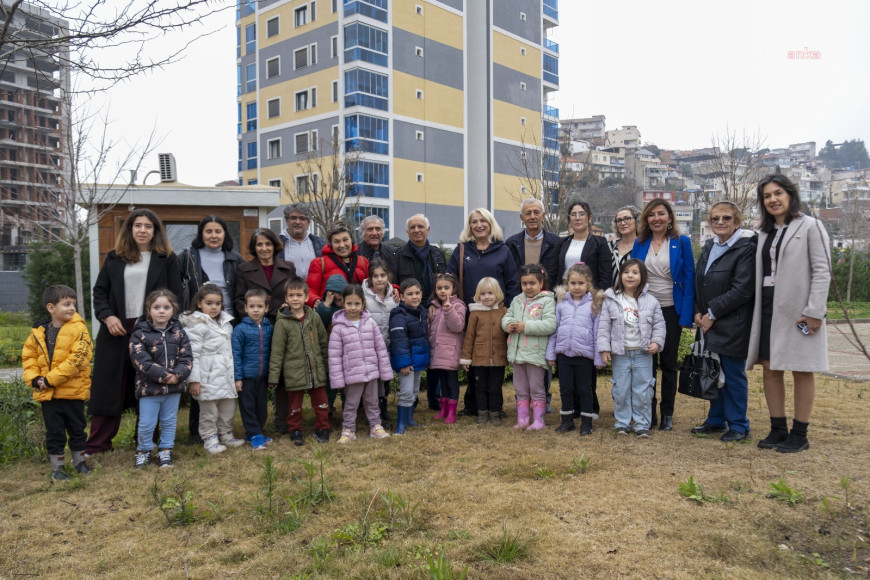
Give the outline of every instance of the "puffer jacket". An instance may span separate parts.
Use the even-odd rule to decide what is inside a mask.
[[[272,338],[274,328],[268,318],[264,318],[258,325],[248,317],[244,317],[240,323],[234,328],[232,336],[232,348],[234,363],[234,380],[251,379],[259,379],[265,377],[268,373]]]
[[[367,312],[363,312],[357,326],[347,320],[345,311],[341,310],[333,316],[333,327],[329,339],[329,367],[330,389],[340,389],[348,385],[368,382],[374,380],[390,381],[393,377],[387,348],[376,322]]]
[[[546,356],[548,360],[556,360],[556,355],[561,354],[571,357],[584,357],[593,360],[596,366],[605,366],[597,349],[597,336],[600,319],[600,312],[593,314],[593,295],[589,291],[578,301],[574,299],[564,286],[558,286],[555,291],[557,299],[556,311],[557,331],[549,338]]]
[[[505,298],[505,304],[509,306],[514,298],[521,293],[519,271],[510,249],[501,241],[494,241],[484,250],[477,250],[476,241],[464,242],[464,261],[460,264],[461,243],[455,247],[447,266],[447,271],[462,280],[463,298],[467,304],[472,303],[478,282],[485,277],[493,277],[498,281],[504,292]]]
[[[605,301],[602,307],[597,337],[597,347],[600,352],[610,352],[614,354],[624,354],[624,340],[625,332],[623,311],[614,290],[610,288],[605,291]],[[661,308],[657,300],[647,292],[648,284],[637,299],[641,339],[641,346],[644,350],[653,342],[659,344],[659,351],[665,346],[666,327]]]
[[[509,324],[513,322],[524,322],[524,332],[509,334],[507,341],[507,359],[514,364],[530,364],[544,368],[548,367],[546,353],[549,336],[556,330],[555,301],[551,292],[543,291],[534,297],[528,298],[522,294],[516,297],[502,320],[502,329],[506,331]]]
[[[150,321],[140,317],[132,332],[129,346],[131,362],[136,371],[135,384],[135,394],[137,399],[144,397],[181,393],[185,391],[185,382],[191,374],[193,362],[193,354],[190,340],[178,320],[172,318],[164,330],[156,329]],[[178,376],[179,382],[170,385],[165,382],[170,373]]]
[[[231,324],[232,316],[222,310],[217,321],[199,310],[181,316],[181,323],[190,340],[193,353],[193,368],[189,378],[189,383],[199,383],[201,387],[200,395],[194,398],[201,401],[205,401],[238,398],[234,383],[235,377],[231,340],[233,328]]]
[[[366,309],[378,326],[387,347],[389,347],[390,342],[389,335],[389,324],[390,312],[398,305],[392,296],[392,292],[388,290],[386,298],[382,298],[369,287],[369,280],[367,279],[362,284],[365,297]]]
[[[476,302],[469,305],[469,317],[461,354],[460,365],[491,367],[507,365],[507,333],[502,329],[501,322],[508,310],[501,302],[491,308]]]
[[[416,371],[422,371],[430,364],[430,346],[428,336],[427,311],[421,304],[415,309],[410,308],[402,301],[390,314],[390,344],[389,349],[392,368],[397,371],[409,367]]]
[[[313,309],[306,306],[304,310],[304,317],[301,321],[293,316],[288,306],[279,311],[273,334],[269,368],[269,384],[277,384],[283,371],[284,385],[287,391],[307,390],[326,386],[327,380],[326,360],[328,349],[328,335],[320,318]]]
[[[359,252],[356,244],[352,245],[351,261],[348,267],[351,271],[349,276],[347,271],[338,265],[335,260],[340,260],[330,245],[323,245],[321,257],[316,257],[310,264],[306,281],[309,288],[309,298],[306,305],[313,307],[315,301],[323,299],[328,279],[335,274],[342,275],[351,284],[361,284],[368,276],[369,261]]]
[[[88,400],[90,395],[91,371],[90,364],[93,352],[93,346],[84,321],[77,313],[59,329],[55,343],[55,347],[51,361],[48,360],[48,351],[44,336],[51,320],[33,326],[31,332],[22,349],[23,379],[29,386],[35,378],[43,376],[51,387],[44,390],[33,389],[33,399],[39,402],[49,401],[53,399]]]
[[[445,310],[439,302],[433,299],[430,304],[428,311],[429,339],[431,352],[429,368],[445,370],[458,370],[464,338],[465,321],[467,309],[463,301],[457,297],[451,297],[450,302],[450,308]]]

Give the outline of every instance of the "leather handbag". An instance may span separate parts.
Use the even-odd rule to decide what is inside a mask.
[[[718,390],[721,384],[725,384],[718,355],[712,353],[706,349],[704,341],[704,333],[699,329],[696,333],[696,342],[692,345],[692,350],[684,359],[679,372],[678,392],[696,398],[708,400],[714,400],[718,398]]]

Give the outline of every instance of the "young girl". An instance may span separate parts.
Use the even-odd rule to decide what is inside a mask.
[[[546,353],[548,338],[556,329],[555,304],[552,294],[544,289],[546,281],[546,272],[540,264],[526,264],[520,268],[520,278],[522,293],[513,300],[507,313],[502,320],[502,329],[509,333],[507,344],[507,358],[513,364],[518,420],[514,428],[526,428],[536,430],[544,427],[544,416],[546,409],[545,379],[547,366]],[[529,426],[529,409],[531,403],[535,421]]]
[[[475,381],[474,390],[476,397],[478,412],[477,424],[484,424],[489,420],[493,425],[502,426],[499,414],[503,404],[502,388],[504,381],[504,373],[507,362],[507,335],[500,324],[508,309],[503,305],[503,291],[495,278],[485,277],[480,280],[477,286],[473,302],[469,307],[469,317],[460,360],[471,380]]]
[[[151,451],[153,447],[153,434],[159,420],[160,428],[160,440],[157,457],[159,467],[173,467],[172,451],[174,444],[178,408],[181,394],[184,390],[184,383],[191,373],[193,359],[190,340],[175,317],[178,307],[174,294],[165,288],[150,292],[145,301],[145,315],[138,320],[132,333],[129,346],[131,362],[136,371],[135,384],[135,394],[139,402],[139,417],[137,451],[135,459],[135,469],[143,468],[151,464]]]
[[[431,357],[426,379],[439,381],[441,389],[440,412],[434,419],[444,419],[444,423],[451,424],[455,423],[459,395],[458,370],[463,341],[466,311],[466,307],[463,301],[456,297],[457,281],[451,273],[440,273],[435,276],[435,290],[428,310],[429,340],[431,347]]]
[[[596,347],[600,311],[604,296],[593,287],[591,269],[584,264],[574,264],[565,273],[564,280],[567,286],[558,286],[555,291],[557,302],[556,310],[557,330],[548,340],[547,359],[549,365],[558,364],[558,370],[562,405],[560,426],[556,428],[557,432],[564,433],[575,429],[574,419],[575,405],[580,405],[581,426],[580,435],[592,434],[592,421],[598,417],[593,410],[592,382],[593,365],[602,369],[604,364]]]
[[[652,356],[663,348],[666,334],[665,323],[659,303],[647,290],[647,268],[643,261],[629,258],[620,268],[620,274],[615,287],[606,291],[598,331],[598,349],[605,365],[612,360],[613,374],[612,394],[614,401],[615,426],[617,433],[627,435],[632,419],[637,437],[649,438],[652,411],[651,404],[655,386]]]
[[[399,387],[397,413],[397,423],[394,434],[404,434],[407,427],[419,426],[413,421],[413,406],[419,390],[422,371],[428,366],[430,358],[430,346],[428,338],[427,311],[422,305],[422,288],[420,282],[413,278],[406,278],[400,285],[402,301],[390,314],[390,361],[393,369],[398,372]]]
[[[398,305],[393,298],[392,288],[390,281],[392,273],[385,261],[375,258],[370,262],[367,279],[363,281],[362,287],[364,292],[367,311],[377,324],[385,343],[389,348],[389,322],[390,312]],[[381,423],[385,429],[391,428],[383,424],[388,420],[387,411],[387,398],[390,381],[378,380],[378,398]]]
[[[345,389],[343,411],[343,429],[338,443],[347,443],[356,440],[356,418],[361,399],[370,425],[370,437],[380,439],[390,436],[381,425],[378,403],[378,380],[392,380],[392,375],[387,348],[377,324],[366,310],[366,302],[362,286],[354,284],[346,287],[342,294],[344,308],[333,315],[333,327],[329,338],[328,363],[331,389]]]
[[[226,446],[237,447],[244,444],[244,440],[235,438],[232,431],[232,423],[236,407],[237,390],[234,380],[234,365],[231,340],[233,330],[230,321],[234,318],[222,309],[223,294],[220,288],[212,284],[204,284],[193,298],[196,310],[183,315],[180,320],[190,339],[193,352],[193,369],[190,375],[189,393],[199,401],[201,410],[199,430],[206,450],[212,455],[226,451]]]

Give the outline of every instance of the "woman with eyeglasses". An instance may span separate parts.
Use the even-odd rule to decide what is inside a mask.
[[[706,242],[696,265],[694,321],[704,335],[706,348],[718,355],[725,381],[715,400],[711,401],[708,416],[702,424],[691,429],[692,434],[720,434],[722,442],[739,442],[749,437],[750,425],[747,417],[748,389],[745,366],[749,343],[748,328],[751,321],[755,291],[755,258],[758,236],[750,230],[741,229],[743,216],[737,205],[728,201],[714,203],[709,212],[708,219],[715,237]]]
[[[640,215],[640,210],[631,204],[618,209],[614,221],[614,230],[616,233],[616,238],[609,243],[612,257],[612,281],[615,283],[619,275],[621,266],[631,257],[631,253],[637,234],[637,221]]]
[[[561,241],[558,254],[557,280],[551,282],[553,288],[562,283],[562,279],[566,270],[575,264],[585,264],[592,271],[594,287],[601,290],[611,287],[613,275],[611,263],[611,254],[609,245],[604,237],[591,234],[590,226],[593,215],[589,204],[583,200],[573,199],[567,205],[567,215],[571,233]]]

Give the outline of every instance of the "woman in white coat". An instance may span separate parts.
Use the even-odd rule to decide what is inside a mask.
[[[800,213],[801,204],[797,186],[780,173],[763,178],[757,187],[758,208],[761,221],[756,262],[756,290],[747,363],[747,370],[759,361],[763,366],[764,392],[771,418],[771,432],[757,444],[762,448],[776,448],[779,452],[792,453],[808,449],[807,431],[815,394],[814,373],[828,370],[826,331],[824,320],[831,276],[829,238],[820,221]],[[794,417],[792,430],[788,432],[786,420],[784,374],[788,370],[792,371],[794,382]]]

